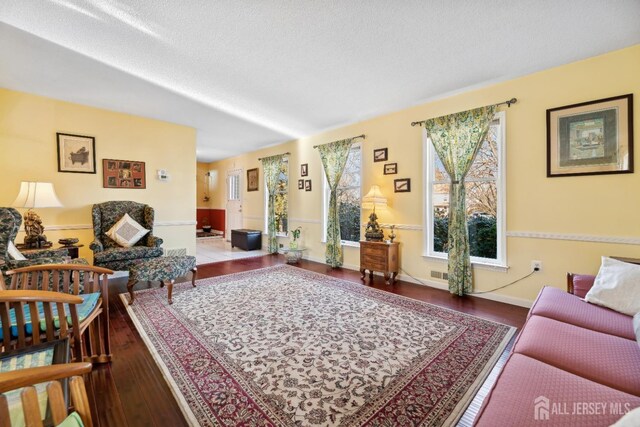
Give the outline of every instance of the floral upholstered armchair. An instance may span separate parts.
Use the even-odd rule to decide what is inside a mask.
[[[160,246],[164,242],[159,238],[153,235],[154,215],[154,209],[148,205],[131,201],[111,201],[93,205],[92,213],[94,234],[94,241],[89,245],[94,254],[94,265],[117,271],[126,271],[133,265],[149,259],[158,257],[163,255],[163,250]],[[127,213],[131,218],[150,231],[134,245],[130,247],[123,247],[105,234]]]
[[[25,260],[19,260],[11,258],[8,253],[9,242],[14,242],[22,223],[22,216],[16,209],[8,207],[2,207],[0,210],[0,259],[5,262],[0,266],[3,275],[7,270],[35,265],[64,263],[68,253],[67,249],[62,249],[41,250],[23,253]]]

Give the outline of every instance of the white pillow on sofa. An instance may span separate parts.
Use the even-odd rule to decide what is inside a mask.
[[[633,322],[633,327],[636,337],[637,342],[640,346],[640,312],[639,312],[634,315]]]
[[[115,241],[121,246],[128,248],[131,247],[150,231],[144,228],[127,214],[125,213],[123,217],[115,224],[105,234]]]
[[[25,260],[27,259],[16,247],[13,242],[10,241],[7,249],[9,257],[14,260]]]
[[[603,306],[628,315],[633,316],[640,311],[640,265],[631,264],[606,257],[602,257],[602,263],[594,282],[593,286],[585,297],[586,301],[594,304]]]

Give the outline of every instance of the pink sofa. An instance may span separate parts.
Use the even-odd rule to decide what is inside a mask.
[[[531,309],[524,327],[517,338],[510,356],[475,420],[476,426],[603,426],[612,425],[629,410],[640,406],[640,349],[632,327],[632,317],[581,300],[593,284],[594,276],[570,275],[570,293],[551,287],[544,287]]]

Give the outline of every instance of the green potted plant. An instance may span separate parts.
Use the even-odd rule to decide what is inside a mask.
[[[289,248],[293,249],[297,249],[298,245],[297,239],[298,240],[300,238],[301,228],[300,226],[295,229],[290,231],[292,235],[292,240],[290,240]]]

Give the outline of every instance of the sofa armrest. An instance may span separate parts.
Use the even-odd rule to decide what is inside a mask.
[[[159,247],[162,245],[163,241],[163,239],[153,235],[149,237],[148,241],[148,245],[151,247]]]
[[[593,285],[595,280],[596,276],[590,275],[584,275],[569,273],[567,273],[567,291],[581,298],[584,298]]]
[[[90,247],[90,248],[94,253],[101,252],[104,250],[104,247],[101,241],[97,239],[91,242]]]

